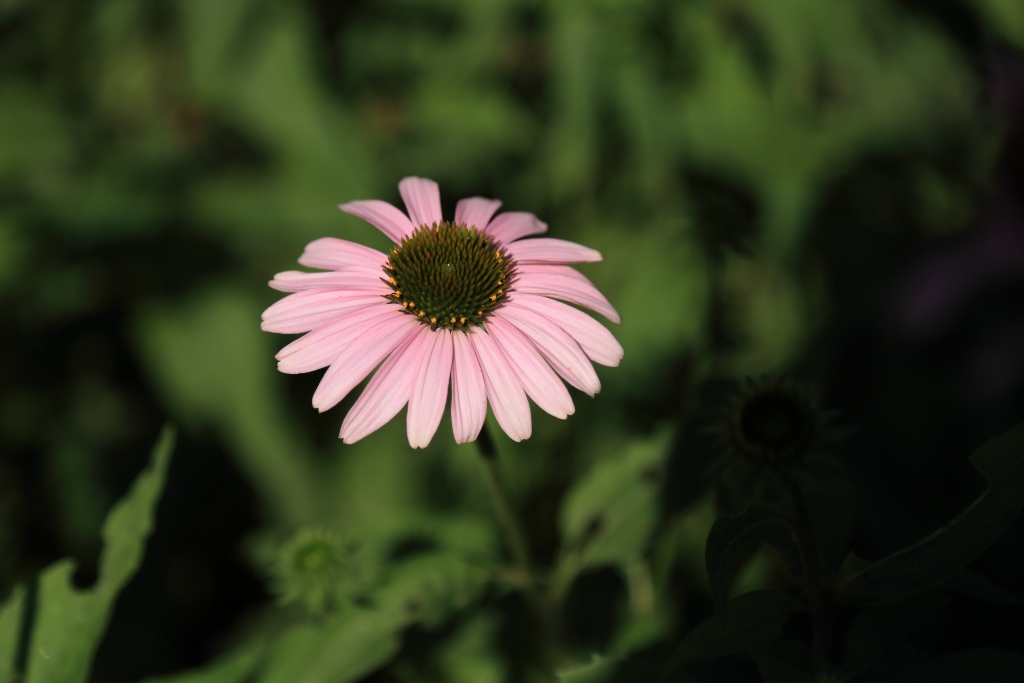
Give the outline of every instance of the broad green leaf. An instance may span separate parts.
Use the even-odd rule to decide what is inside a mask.
[[[637,442],[614,455],[595,464],[568,493],[560,513],[560,526],[563,542],[563,551],[557,572],[564,579],[569,579],[580,569],[611,564],[627,566],[640,557],[645,550],[657,515],[656,500],[666,458],[671,430],[663,429],[653,437]]]
[[[934,587],[953,576],[976,558],[993,543],[1024,507],[1024,423],[989,441],[971,456],[970,460],[988,482],[988,489],[960,515],[944,527],[917,543],[869,565],[849,580],[842,592],[851,597],[890,598],[909,595]]]
[[[407,614],[410,620],[418,622],[429,628],[439,624],[453,614],[471,604],[480,594],[491,577],[486,570],[467,563],[453,554],[445,553],[431,553],[413,557],[394,568],[378,594],[378,601],[382,609]]]
[[[779,637],[783,625],[797,605],[797,599],[786,592],[774,590],[760,590],[743,594],[729,601],[728,606],[729,620],[725,623],[719,614],[693,628],[676,648],[666,670],[667,674],[691,661],[716,658],[742,651],[750,651],[767,645]]]
[[[103,636],[117,597],[141,564],[146,540],[152,529],[156,506],[163,489],[164,480],[174,443],[174,430],[165,428],[152,453],[148,467],[139,475],[127,494],[117,502],[106,518],[103,530],[104,547],[99,563],[99,575],[95,585],[84,592],[73,587],[71,579],[76,565],[70,560],[64,559],[48,567],[39,578],[38,605],[31,639],[24,683],[71,683],[87,681],[93,656]]]
[[[0,683],[16,683],[18,676],[16,669],[21,643],[22,626],[24,617],[26,590],[18,585],[13,591],[4,604],[0,606]]]
[[[986,683],[1018,683],[1024,679],[1024,655],[992,649],[975,649],[958,652],[900,668],[892,677],[872,679],[873,683]]]
[[[400,632],[410,622],[406,614],[392,610],[370,610],[353,607],[332,621],[317,625],[305,623],[294,626],[277,638],[267,656],[266,662],[256,680],[260,683],[287,683],[306,682],[345,683],[356,681],[385,665],[400,648]]]
[[[562,671],[557,672],[558,680],[562,683],[603,683],[611,679],[615,673],[619,660],[606,658],[594,655],[591,662]]]
[[[441,674],[438,678],[448,683],[501,683],[507,679],[507,667],[496,646],[499,626],[499,614],[495,611],[482,611],[461,625],[456,633],[437,647],[433,654],[433,659]]]
[[[752,541],[766,541],[790,558],[799,556],[794,539],[795,531],[789,521],[773,512],[758,510],[748,510],[735,516],[720,517],[712,527],[707,539],[705,561],[709,583],[717,611],[725,618],[729,588],[741,554]],[[789,559],[792,565],[799,566],[798,560]]]
[[[293,683],[297,681],[318,681],[341,683],[358,680],[388,663],[400,647],[402,630],[416,622],[429,628],[438,624],[476,599],[485,586],[489,577],[485,571],[466,564],[451,554],[435,553],[416,556],[394,568],[384,583],[372,597],[370,608],[351,605],[326,622],[297,624],[283,633],[275,642],[258,679],[259,683]]]

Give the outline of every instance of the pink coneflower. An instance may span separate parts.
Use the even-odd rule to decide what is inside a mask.
[[[556,298],[589,308],[618,323],[618,313],[588,279],[565,263],[601,261],[600,252],[570,242],[551,238],[521,239],[548,230],[532,213],[508,212],[493,216],[502,202],[476,197],[459,201],[453,222],[443,221],[438,184],[428,179],[408,177],[398,184],[409,215],[379,199],[349,202],[338,208],[372,223],[395,243],[388,253],[329,236],[308,244],[298,263],[328,272],[289,271],[277,274],[269,286],[292,294],[265,310],[261,329],[279,333],[307,333],[277,353],[279,371],[294,374],[328,368],[313,396],[313,406],[322,412],[336,405],[380,363],[379,368],[342,423],[340,438],[352,444],[383,426],[408,403],[407,433],[411,447],[426,447],[439,426],[451,384],[453,432],[458,444],[475,440],[483,427],[488,401],[500,426],[515,442],[530,437],[532,429],[527,395],[547,413],[563,419],[574,412],[573,400],[559,378],[593,397],[601,388],[591,361],[616,367],[624,352],[611,333],[593,318]]]

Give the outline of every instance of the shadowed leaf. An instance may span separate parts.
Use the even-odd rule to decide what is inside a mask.
[[[671,675],[680,667],[691,661],[716,658],[742,651],[748,651],[765,646],[779,637],[783,625],[796,606],[796,598],[785,592],[774,590],[759,590],[743,594],[730,601],[728,605],[729,621],[725,622],[717,615],[693,628],[677,647],[663,676]]]
[[[1019,425],[987,443],[971,456],[971,462],[989,482],[989,488],[960,515],[944,527],[917,543],[869,565],[851,578],[841,591],[849,597],[891,598],[909,595],[931,588],[952,577],[991,545],[1024,507],[1024,425]]]

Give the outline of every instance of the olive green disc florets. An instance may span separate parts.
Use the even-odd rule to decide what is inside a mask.
[[[472,225],[445,223],[421,226],[388,252],[388,262],[383,268],[386,277],[381,279],[394,290],[386,298],[401,304],[406,312],[415,316],[431,328],[464,329],[480,324],[507,300],[509,288],[515,277],[514,262],[499,243]]]

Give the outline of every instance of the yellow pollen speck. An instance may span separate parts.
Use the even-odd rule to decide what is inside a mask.
[[[400,290],[396,290],[393,294],[393,296],[398,297],[402,296],[401,295],[401,291]]]
[[[393,285],[397,284],[395,278],[393,277],[389,277],[389,279],[392,285]]]
[[[456,321],[456,317],[453,316],[450,321],[451,323],[455,323]]]
[[[567,371],[571,371],[572,369],[570,365],[568,368],[567,366]]]
[[[408,302],[403,302],[402,304],[404,308],[408,308]]]
[[[413,308],[415,308],[415,302],[409,302],[409,306]]]
[[[430,320],[431,324],[435,324],[437,323],[437,319],[436,317],[432,317]]]
[[[496,301],[497,297],[497,295],[491,295],[490,298],[491,302]]]
[[[420,317],[424,317],[425,315],[424,311],[421,310],[418,315]]]
[[[482,311],[478,311],[477,315],[480,316],[482,316]]]
[[[460,324],[464,324],[466,322],[466,318],[464,317],[463,316],[460,320]]]

